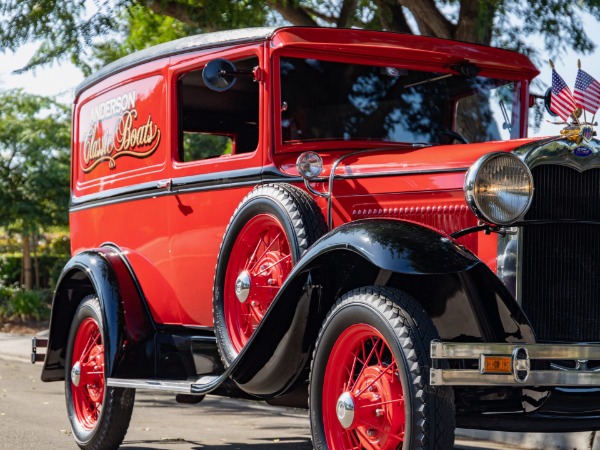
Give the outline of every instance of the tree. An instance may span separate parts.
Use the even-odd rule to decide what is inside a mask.
[[[585,54],[595,47],[582,26],[581,17],[584,12],[600,19],[600,2],[596,0],[580,0],[576,2],[565,0],[261,0],[95,0],[89,0],[0,0],[0,11],[4,19],[0,24],[0,48],[14,50],[27,42],[40,42],[40,48],[24,70],[68,58],[87,74],[95,67],[128,52],[162,41],[193,33],[288,22],[295,25],[353,27],[388,30],[447,38],[513,49],[535,56],[535,50],[531,45],[531,35],[543,37],[545,50],[553,56],[570,47]],[[120,39],[110,39],[106,39],[116,33]]]
[[[0,91],[0,149],[0,226],[7,230],[19,232],[22,236],[24,285],[28,290],[33,287],[33,270],[31,256],[32,245],[31,238],[41,230],[56,225],[66,226],[68,218],[69,184],[69,175],[70,117],[68,109],[48,98],[26,94],[20,90]]]

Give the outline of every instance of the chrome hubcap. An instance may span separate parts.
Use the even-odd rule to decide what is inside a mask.
[[[337,402],[336,411],[337,417],[341,425],[345,429],[350,428],[354,420],[354,412],[355,414],[354,402],[349,392],[342,393]]]
[[[71,380],[73,384],[77,387],[79,386],[81,373],[81,365],[79,361],[77,361],[73,366],[71,372]]]
[[[251,279],[250,280],[250,275],[248,271],[244,270],[238,276],[236,280],[235,287],[235,293],[238,299],[243,304],[247,299],[249,295]]]

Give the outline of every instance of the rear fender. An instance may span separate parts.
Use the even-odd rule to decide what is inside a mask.
[[[41,377],[43,381],[63,380],[65,376],[65,362],[67,342],[71,323],[78,305],[84,297],[92,294],[97,295],[101,306],[104,328],[105,363],[108,377],[114,376],[116,370],[134,375],[142,373],[147,374],[152,372],[154,368],[153,352],[146,351],[148,346],[153,346],[154,325],[143,298],[142,292],[127,261],[119,249],[110,243],[102,247],[82,252],[72,257],[64,268],[58,281],[52,305],[49,334],[48,346]]]
[[[469,308],[479,330],[476,339],[510,339],[507,327],[517,340],[534,341],[533,334],[525,316],[504,286],[485,264],[450,238],[432,229],[415,223],[388,219],[374,219],[348,223],[337,228],[316,242],[294,268],[261,323],[240,355],[231,376],[248,393],[268,397],[284,394],[305,378],[308,365],[320,327],[333,304],[345,292],[365,285],[384,285],[397,287],[405,290],[423,304],[428,313],[437,307],[441,312],[431,314],[435,324],[448,328],[448,322],[453,322],[453,331],[460,330],[451,301],[460,297]],[[420,290],[438,285],[438,298],[431,300],[419,294]]]

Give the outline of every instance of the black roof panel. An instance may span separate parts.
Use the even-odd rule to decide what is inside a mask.
[[[150,61],[165,57],[197,50],[225,45],[267,40],[277,28],[271,27],[261,27],[257,28],[251,28],[231,30],[208,33],[187,37],[154,46],[128,55],[105,66],[82,81],[75,89],[75,97],[79,96],[82,91],[98,83],[111,75]]]

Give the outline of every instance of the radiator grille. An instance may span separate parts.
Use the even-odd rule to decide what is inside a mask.
[[[523,235],[522,284],[522,307],[532,323],[538,339],[547,341],[582,342],[600,341],[600,226],[591,224],[566,224],[535,225],[524,227]],[[525,220],[572,219],[584,221],[600,221],[600,169],[587,170],[582,173],[564,166],[552,165],[542,165],[533,169],[535,192],[533,202]]]

